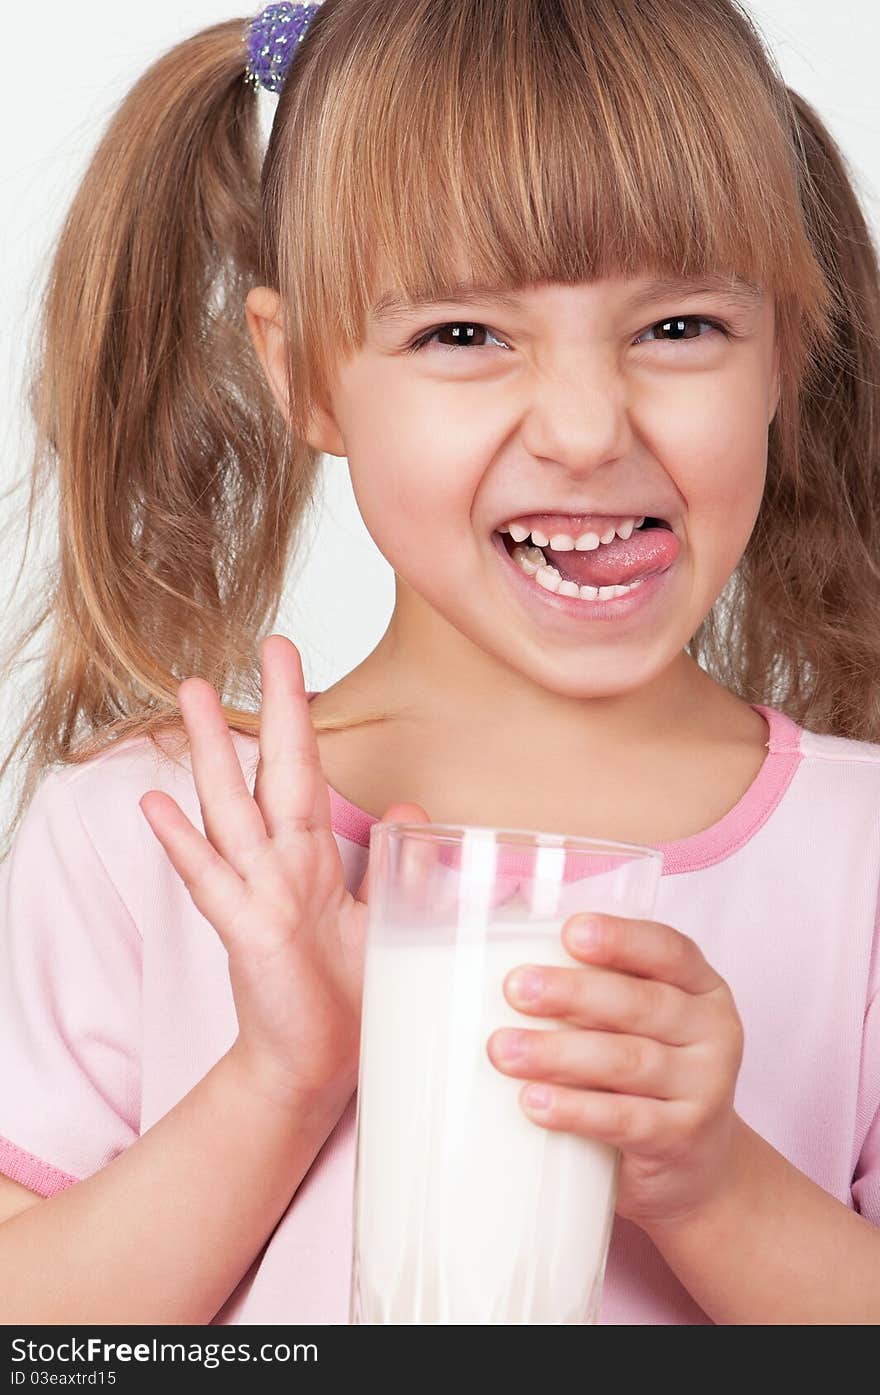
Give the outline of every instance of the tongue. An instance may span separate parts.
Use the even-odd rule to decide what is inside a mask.
[[[555,551],[546,546],[541,549],[549,562],[558,569],[562,577],[582,585],[603,586],[627,583],[664,570],[677,559],[681,545],[672,530],[660,528],[644,528],[633,532],[627,541],[616,536],[610,544],[603,544],[591,551]]]

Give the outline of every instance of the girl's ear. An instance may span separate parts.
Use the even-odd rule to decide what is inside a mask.
[[[246,297],[245,308],[247,323],[254,347],[274,397],[286,418],[289,406],[287,394],[285,337],[280,312],[280,295],[270,287],[260,286],[251,289]],[[343,456],[347,453],[344,441],[332,416],[324,409],[315,409],[307,436],[308,444],[321,453]]]

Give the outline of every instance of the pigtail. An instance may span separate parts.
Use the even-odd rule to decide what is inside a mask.
[[[259,671],[255,637],[278,610],[292,531],[307,502],[317,457],[308,451],[291,462],[285,428],[249,339],[243,299],[259,277],[261,151],[257,95],[245,81],[245,18],[218,24],[176,46],[144,73],[109,123],[73,202],[54,252],[39,328],[39,354],[29,393],[37,440],[28,504],[29,538],[35,500],[48,482],[57,484],[58,562],[36,610],[10,646],[3,677],[45,625],[49,625],[41,689],[0,769],[0,777],[18,755],[29,761],[13,830],[45,766],[86,760],[110,740],[177,720],[176,687],[190,673],[206,677],[229,702],[259,703]],[[254,730],[255,714],[232,709],[230,724]]]
[[[839,148],[814,110],[797,94],[790,92],[796,134],[808,175],[801,184],[808,233],[836,304],[832,353],[822,358],[802,397],[802,454],[807,487],[798,501],[815,573],[816,617],[809,660],[814,682],[804,721],[815,729],[880,743],[880,268],[877,251]]]
[[[771,425],[765,497],[748,548],[732,580],[728,629],[721,630],[716,616],[704,628],[696,654],[717,678],[749,700],[772,703],[811,731],[880,743],[880,273],[877,252],[841,151],[813,108],[798,94],[786,88],[804,221],[812,249],[830,292],[830,324],[805,367],[795,412],[777,415]]]

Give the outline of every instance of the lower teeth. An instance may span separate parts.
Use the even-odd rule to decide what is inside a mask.
[[[587,585],[578,586],[575,582],[563,579],[557,569],[547,564],[542,552],[537,547],[518,544],[513,548],[511,555],[517,565],[547,591],[585,600],[610,600],[626,594],[642,584],[644,577],[630,583],[598,587]]]

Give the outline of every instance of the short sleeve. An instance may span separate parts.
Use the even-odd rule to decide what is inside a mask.
[[[141,937],[85,828],[67,772],[45,774],[27,807],[0,873],[0,1172],[43,1196],[51,1196],[103,1167],[138,1136],[140,1112]]]
[[[857,1107],[857,1138],[860,1143],[851,1192],[855,1209],[874,1224],[880,1227],[880,895],[878,895],[868,1001],[864,1021]]]
[[[865,1133],[853,1180],[852,1195],[856,1210],[875,1225],[880,1226],[880,991],[874,997],[866,1014],[858,1111],[861,1128]]]

